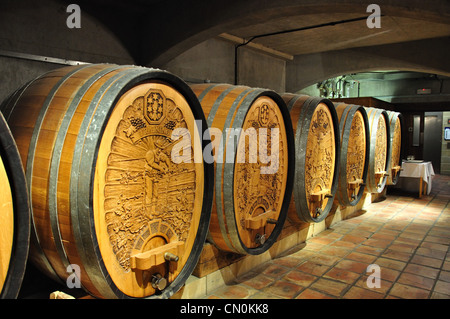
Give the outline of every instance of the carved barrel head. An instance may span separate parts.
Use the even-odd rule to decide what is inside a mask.
[[[195,240],[202,210],[203,182],[203,162],[196,163],[194,159],[196,153],[202,153],[200,135],[195,119],[188,103],[182,95],[170,86],[160,83],[145,83],[134,87],[121,96],[109,118],[99,148],[94,184],[97,186],[94,190],[97,235],[101,240],[100,250],[104,259],[108,258],[105,264],[113,280],[130,286],[135,285],[143,296],[154,294],[167,285],[152,284],[150,279],[157,275],[159,283],[163,277],[165,282],[170,283],[174,281],[187,261]],[[169,261],[165,257],[167,253],[177,257]],[[176,134],[177,130],[186,133],[181,135]]]

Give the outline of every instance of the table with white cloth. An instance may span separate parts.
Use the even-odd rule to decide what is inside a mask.
[[[435,174],[433,167],[431,162],[426,162],[418,160],[411,161],[403,161],[401,167],[400,178],[396,186],[404,190],[408,190],[415,189],[412,191],[416,191],[418,185],[419,189],[419,198],[424,194],[430,194],[432,186],[432,179]],[[424,183],[426,184],[424,188]]]

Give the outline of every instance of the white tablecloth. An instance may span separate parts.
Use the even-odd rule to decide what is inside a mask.
[[[416,162],[402,161],[402,170],[400,173],[400,177],[409,177],[418,178],[422,177],[427,184],[427,195],[431,192],[432,181],[432,177],[435,175],[433,167],[431,162],[422,162],[418,163]]]

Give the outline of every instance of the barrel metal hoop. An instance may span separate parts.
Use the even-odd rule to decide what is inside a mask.
[[[367,190],[372,193],[374,191],[372,186],[373,180],[373,176],[375,169],[374,164],[375,153],[376,137],[374,133],[372,132],[376,131],[378,125],[377,122],[377,117],[376,110],[372,108],[367,108],[367,110],[369,118],[369,132],[371,144],[370,154],[369,169],[369,173],[367,183]]]
[[[305,101],[302,107],[297,125],[295,137],[296,152],[295,156],[296,158],[295,162],[296,168],[295,175],[294,190],[293,194],[296,205],[297,216],[307,222],[311,222],[313,221],[309,213],[305,189],[305,178],[300,169],[305,167],[306,155],[307,138],[301,138],[309,135],[310,120],[315,110],[315,107],[311,107],[312,99],[310,98]],[[307,214],[302,214],[304,210]]]
[[[94,83],[108,73],[120,68],[117,66],[113,66],[100,71],[88,79],[77,91],[66,111],[60,125],[57,136],[55,140],[51,161],[49,175],[49,191],[48,195],[49,211],[52,231],[58,254],[63,264],[67,268],[70,264],[62,240],[62,236],[60,231],[58,210],[57,203],[58,183],[58,179],[61,155],[68,129],[74,114],[79,104],[86,93]]]
[[[371,108],[365,108],[368,114],[370,135],[370,155],[367,181],[366,186],[368,191],[372,193],[380,193],[384,188],[386,184],[387,176],[384,176],[381,183],[379,185],[375,185],[374,177],[375,171],[375,155],[376,137],[376,133],[378,129],[378,122],[380,117],[383,116],[385,121],[386,133],[386,160],[385,169],[389,168],[390,158],[390,148],[389,144],[390,136],[390,132],[388,116],[385,110],[381,109]]]
[[[221,140],[217,153],[217,158],[215,170],[215,174],[216,204],[216,209],[218,217],[217,221],[224,241],[227,247],[233,248],[234,246],[227,235],[227,227],[230,227],[225,222],[222,203],[222,176],[225,151],[224,147],[226,140],[226,134],[222,133]],[[221,93],[215,101],[208,115],[207,121],[208,127],[212,127],[213,122],[215,115],[223,100],[232,90],[236,89],[236,86],[231,85]],[[249,88],[240,93],[233,103],[227,115],[226,121],[224,125],[224,130],[228,127],[231,120],[230,113],[233,114],[237,106],[245,95],[249,92]],[[208,239],[213,243],[215,243],[213,236],[208,235]],[[217,86],[211,86],[206,89],[209,92],[211,88],[215,87]],[[201,102],[204,96],[198,100]]]
[[[387,137],[386,138],[387,142],[386,149],[386,161],[385,170],[387,171],[388,169],[391,165],[391,142],[390,144],[391,136],[391,131],[389,122],[389,118],[388,114],[386,110],[382,110],[382,114],[385,120]],[[383,185],[381,189],[378,191],[380,192],[383,190],[386,185],[388,180],[388,176],[385,175],[383,179]]]
[[[26,90],[36,79],[34,79],[25,84],[24,87],[18,89],[8,96],[0,105],[0,110],[2,113],[6,121],[9,121],[10,117],[22,95]]]
[[[182,287],[187,279],[192,273],[197,264],[203,249],[208,232],[210,221],[214,190],[214,163],[208,163],[203,161],[204,173],[204,182],[203,202],[199,225],[194,243],[188,260],[179,274],[162,293],[161,295],[154,295],[149,298],[169,298]],[[201,121],[202,125],[201,130],[199,127],[199,133],[203,137],[202,149],[212,142],[207,130],[208,126],[200,103],[191,88],[182,80],[168,72],[164,72],[156,76],[175,87],[188,101],[192,112],[197,121]]]
[[[365,190],[367,178],[369,170],[370,150],[370,143],[369,126],[369,122],[366,110],[363,106],[359,106],[358,110],[361,112],[366,130],[366,147],[365,158],[365,162],[363,170],[363,176],[364,186],[360,187],[360,189],[356,199],[355,200],[356,203],[359,202],[363,195]]]
[[[403,127],[403,117],[401,113],[392,111],[387,111],[388,117],[389,115],[390,129],[390,138],[391,156],[393,150],[392,149],[394,138],[394,134],[395,130],[396,122],[398,119],[400,121],[401,133],[402,135]],[[392,170],[391,170],[394,164],[401,164],[399,163],[395,163],[391,162],[393,161],[392,157],[391,157],[390,166],[389,164],[388,171],[389,172],[388,183],[391,185],[396,185],[398,182],[400,174],[396,174],[394,178],[392,178]],[[401,157],[401,145],[400,147],[400,159]]]
[[[35,123],[32,134],[28,151],[25,173],[28,186],[28,195],[31,201],[32,199],[32,181],[34,160],[36,149],[36,145],[41,129],[41,127],[51,102],[56,93],[65,82],[68,79],[74,74],[89,66],[87,65],[83,65],[75,68],[69,72],[55,84],[47,96],[41,108]],[[42,265],[44,265],[54,280],[61,281],[61,278],[56,273],[47,257],[40,246],[40,240],[36,231],[36,226],[34,222],[34,218],[32,218],[32,226],[34,231],[32,233],[32,240],[36,242],[36,254]],[[33,212],[33,207],[31,204],[31,209]]]
[[[286,106],[287,106],[287,110],[290,112],[295,104],[296,104],[299,99],[306,97],[306,95],[295,95],[289,102]]]
[[[3,286],[0,292],[0,299],[16,299],[19,293],[26,269],[30,243],[31,223],[31,209],[27,190],[27,186],[20,156],[12,134],[2,114],[0,112],[0,153],[8,179],[10,182],[10,188],[13,202],[14,216],[14,237],[11,252],[11,258],[9,262],[7,275],[4,279]]]
[[[354,117],[357,112],[360,112],[363,119],[363,123],[365,128],[365,142],[366,146],[363,170],[361,178],[366,182],[368,169],[370,144],[370,137],[368,129],[369,128],[366,110],[363,106],[348,104],[342,113],[339,126],[341,134],[341,151],[340,162],[339,185],[337,195],[340,204],[344,206],[354,206],[359,202],[363,195],[365,186],[360,186],[358,193],[354,199],[350,201],[349,199],[347,185],[347,162],[349,138],[352,122]]]
[[[351,128],[353,119],[357,110],[357,106],[353,105],[347,105],[344,111],[343,111],[339,126],[341,137],[341,150],[340,167],[339,182],[338,195],[338,199],[342,205],[347,206],[352,204],[348,199],[347,178],[347,167],[348,145],[350,133]]]
[[[221,85],[220,84],[217,84],[209,86],[197,97],[200,103],[201,103],[203,99],[212,89],[217,87]]]
[[[230,87],[224,90],[218,97],[215,101],[211,108],[211,110],[208,115],[207,121],[208,127],[212,127],[212,124],[214,120],[216,114],[223,100],[231,91],[235,89],[235,87],[231,86]],[[205,91],[209,92],[211,88],[215,87],[216,86],[212,86],[208,88],[202,93],[202,95]],[[237,100],[241,100],[243,92],[238,96]],[[199,98],[200,103],[203,100]]]
[[[28,88],[28,87],[36,81],[43,78],[55,70],[51,70],[49,71],[44,73],[32,80],[26,83],[24,86],[17,90],[12,93],[5,101],[0,104],[0,110],[3,114],[6,121],[9,121],[9,119],[22,95]],[[9,103],[14,100],[14,103]]]

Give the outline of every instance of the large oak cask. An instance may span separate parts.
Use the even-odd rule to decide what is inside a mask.
[[[337,193],[337,197],[341,206],[355,206],[360,200],[364,192],[366,179],[368,170],[370,141],[368,119],[366,111],[363,106],[341,103],[334,103],[339,121],[340,140],[341,146],[339,165],[339,180]]]
[[[402,136],[403,122],[403,117],[401,113],[391,111],[387,111],[389,119],[390,133],[390,139],[391,157],[390,164],[387,171],[388,172],[387,185],[396,185],[398,181],[400,173],[401,167]]]
[[[294,169],[293,162],[294,149],[292,128],[286,106],[278,94],[270,90],[223,84],[195,84],[190,86],[198,97],[207,118],[208,125],[211,130],[211,137],[215,142],[212,148],[215,165],[215,187],[214,200],[208,239],[221,250],[244,254],[260,254],[270,248],[276,240],[284,224],[291,195]]]
[[[339,124],[335,108],[330,100],[321,98],[295,94],[287,93],[282,95],[290,111],[295,137],[295,176],[293,194],[293,199],[289,213],[289,218],[296,222],[320,222],[327,216],[331,209],[338,184],[339,158],[340,151]]]
[[[17,147],[9,128],[2,114],[0,112],[0,221],[0,299],[12,299],[18,296],[24,276],[29,252],[30,232],[30,218],[31,214],[25,177],[20,157]]]
[[[202,147],[208,143],[205,118],[197,99],[186,83],[168,72],[141,67],[94,64],[58,69],[47,73],[29,83],[15,93],[3,107],[5,114],[17,143],[25,169],[33,215],[33,246],[30,252],[31,258],[39,268],[51,277],[76,284],[75,273],[84,289],[94,296],[104,298],[168,298],[181,287],[196,265],[207,235],[212,199],[213,166],[202,161]]]
[[[367,191],[371,193],[381,193],[384,189],[387,180],[388,168],[390,164],[391,153],[390,150],[390,128],[388,115],[385,110],[376,108],[365,107],[368,117],[369,123],[370,145],[369,165],[366,186]]]

